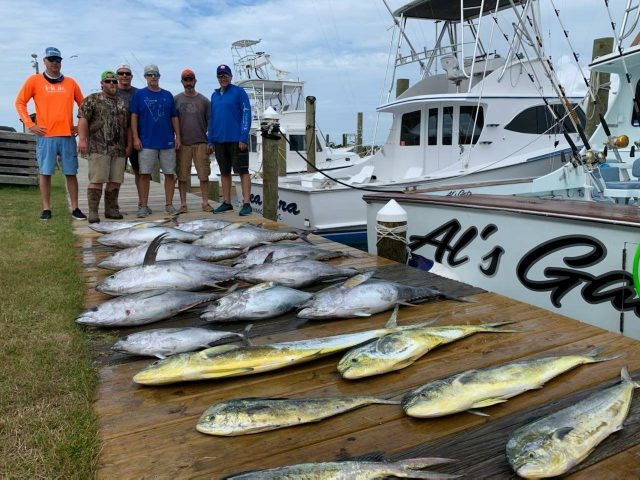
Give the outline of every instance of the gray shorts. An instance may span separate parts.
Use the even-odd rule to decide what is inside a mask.
[[[163,174],[175,174],[176,170],[176,154],[175,149],[143,149],[139,151],[138,159],[139,167],[139,174],[151,174],[155,164],[159,161],[160,168]]]

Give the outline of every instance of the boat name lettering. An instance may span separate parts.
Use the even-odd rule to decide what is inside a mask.
[[[457,191],[453,190],[449,191],[446,195],[447,196],[452,197],[471,196],[473,192],[462,189]]]
[[[299,215],[300,211],[298,208],[297,203],[293,202],[292,203],[288,203],[282,200],[279,200],[277,209],[283,212],[288,213],[294,215]],[[264,204],[259,194],[250,194],[250,203],[254,205],[261,206]]]
[[[606,246],[596,238],[582,235],[569,235],[555,238],[539,245],[532,249],[523,256],[517,266],[517,276],[520,282],[527,288],[534,291],[549,291],[552,304],[557,308],[561,308],[561,301],[564,296],[582,283],[581,297],[587,302],[593,304],[608,302],[618,311],[624,311],[633,310],[636,315],[640,315],[640,301],[637,297],[631,274],[623,270],[610,271],[598,276],[578,270],[598,264],[607,256]],[[590,248],[588,252],[584,254],[563,257],[563,261],[567,268],[549,266],[543,269],[546,280],[535,280],[529,277],[529,271],[546,256],[565,249],[580,246]],[[617,288],[611,288],[616,285],[622,285]]]

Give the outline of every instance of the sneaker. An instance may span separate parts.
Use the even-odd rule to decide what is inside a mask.
[[[252,212],[252,208],[249,203],[245,203],[239,212],[240,217],[241,216],[245,216],[248,215]]]
[[[179,215],[180,214],[188,213],[188,207],[186,205],[182,205],[178,211]]]
[[[165,212],[173,215],[174,214],[178,213],[172,204],[167,204],[169,205],[165,205]]]
[[[202,211],[206,212],[210,212],[213,211],[213,207],[211,205],[207,204],[202,206]]]
[[[52,218],[52,214],[51,210],[43,210],[41,215],[40,218],[42,220],[49,220]]]
[[[140,206],[137,212],[137,217],[140,218],[144,218],[150,215],[151,214],[151,210],[147,207],[145,206]]]
[[[72,217],[76,220],[85,220],[88,218],[87,217],[79,208],[75,208],[72,212]]]
[[[223,202],[216,208],[213,211],[214,214],[221,213],[233,210],[233,206],[229,203]]]

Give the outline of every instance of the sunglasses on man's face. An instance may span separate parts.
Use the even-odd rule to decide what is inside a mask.
[[[158,73],[148,73],[144,75],[146,76],[144,77],[153,78],[160,78],[160,74]]]
[[[221,79],[229,79],[231,78],[230,75],[226,74],[221,74],[216,76],[218,77],[216,78]]]
[[[185,81],[194,81],[195,79],[195,77],[182,77],[182,80]]]
[[[61,63],[62,59],[61,57],[47,57],[46,60],[50,61],[48,62]]]
[[[127,77],[133,75],[129,72],[117,72],[118,75]]]
[[[102,81],[104,82],[102,83],[109,84],[117,84],[117,80],[113,79],[107,79]]]

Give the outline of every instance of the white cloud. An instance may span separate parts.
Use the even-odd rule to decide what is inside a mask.
[[[15,96],[27,76],[34,72],[30,65],[32,51],[40,57],[45,47],[52,45],[61,49],[64,57],[63,72],[77,80],[86,95],[99,88],[99,73],[123,62],[131,63],[135,74],[134,85],[143,87],[142,70],[146,63],[157,63],[163,75],[160,85],[176,94],[180,91],[179,72],[186,67],[195,70],[198,76],[198,90],[208,96],[216,85],[215,66],[220,63],[232,63],[230,44],[236,40],[262,38],[260,49],[268,52],[277,67],[290,72],[290,77],[306,81],[306,95],[316,95],[318,122],[324,132],[339,141],[343,132],[355,133],[357,112],[364,112],[366,135],[370,136],[374,125],[375,109],[386,94],[383,85],[391,37],[392,20],[381,0],[256,0],[252,1],[158,0],[151,2],[116,0],[107,3],[90,0],[53,1],[35,0],[12,2],[5,0],[2,4],[3,27],[0,31],[0,51],[4,73],[0,78],[0,124],[21,128],[14,109]],[[583,65],[590,59],[593,38],[612,35],[603,0],[554,0]],[[543,40],[551,45],[553,59],[568,59],[571,53],[559,33],[559,27],[548,0],[543,0]],[[432,27],[419,26],[409,30],[418,48],[433,46],[435,34]],[[562,78],[571,78],[571,84],[579,87],[582,80],[575,80],[575,67],[567,60],[558,67]],[[615,2],[614,19],[619,20],[623,2]],[[407,2],[400,0],[388,0],[390,7],[395,9]]]

